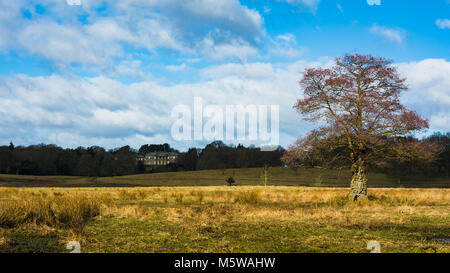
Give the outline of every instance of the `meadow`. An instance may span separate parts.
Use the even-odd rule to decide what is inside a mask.
[[[169,172],[122,176],[106,177],[49,176],[17,175],[8,175],[0,174],[0,187],[111,187],[182,186],[221,186],[226,185],[225,180],[231,176],[235,179],[237,185],[243,186],[258,185],[263,185],[263,168],[242,168],[240,169],[227,169],[175,172]],[[350,171],[345,169],[340,171],[331,169],[296,167],[274,167],[269,169],[268,185],[279,186],[304,186],[327,187],[348,187],[350,179]],[[397,187],[420,188],[450,188],[450,180],[446,177],[442,178],[436,177],[433,178],[416,176],[400,177],[374,172],[369,172],[370,187]]]
[[[382,252],[411,252],[450,253],[450,189],[369,188],[369,199],[356,202],[348,200],[348,188],[285,186],[242,186],[176,187],[94,188],[0,188],[0,252],[69,252],[65,246],[70,240],[80,241],[82,252],[307,252],[348,252],[367,253],[366,244],[374,239],[380,243]]]

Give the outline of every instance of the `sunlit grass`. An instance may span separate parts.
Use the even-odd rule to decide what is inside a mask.
[[[223,186],[217,187],[94,188],[66,189],[48,189],[42,188],[22,189],[0,188],[0,252],[65,252],[64,243],[71,239],[82,240],[82,251],[93,252],[366,252],[365,245],[370,239],[381,242],[383,252],[450,252],[449,245],[435,239],[450,237],[450,189],[369,189],[369,200],[354,202],[348,199],[348,189],[342,188],[278,187],[246,186],[234,187]]]

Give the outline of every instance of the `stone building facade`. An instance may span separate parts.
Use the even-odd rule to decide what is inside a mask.
[[[170,163],[174,163],[178,157],[178,153],[170,152],[153,152],[147,154],[143,156],[138,156],[137,158],[138,162],[141,161],[146,166],[162,166],[170,164]]]

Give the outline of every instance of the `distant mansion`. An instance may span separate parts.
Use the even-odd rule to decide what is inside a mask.
[[[178,156],[178,153],[172,152],[151,152],[143,156],[139,155],[137,156],[137,160],[138,162],[142,162],[146,166],[156,166],[167,165],[175,162]]]

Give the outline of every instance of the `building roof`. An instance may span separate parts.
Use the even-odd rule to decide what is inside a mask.
[[[144,155],[147,156],[175,156],[179,155],[178,153],[174,152],[151,152]]]

